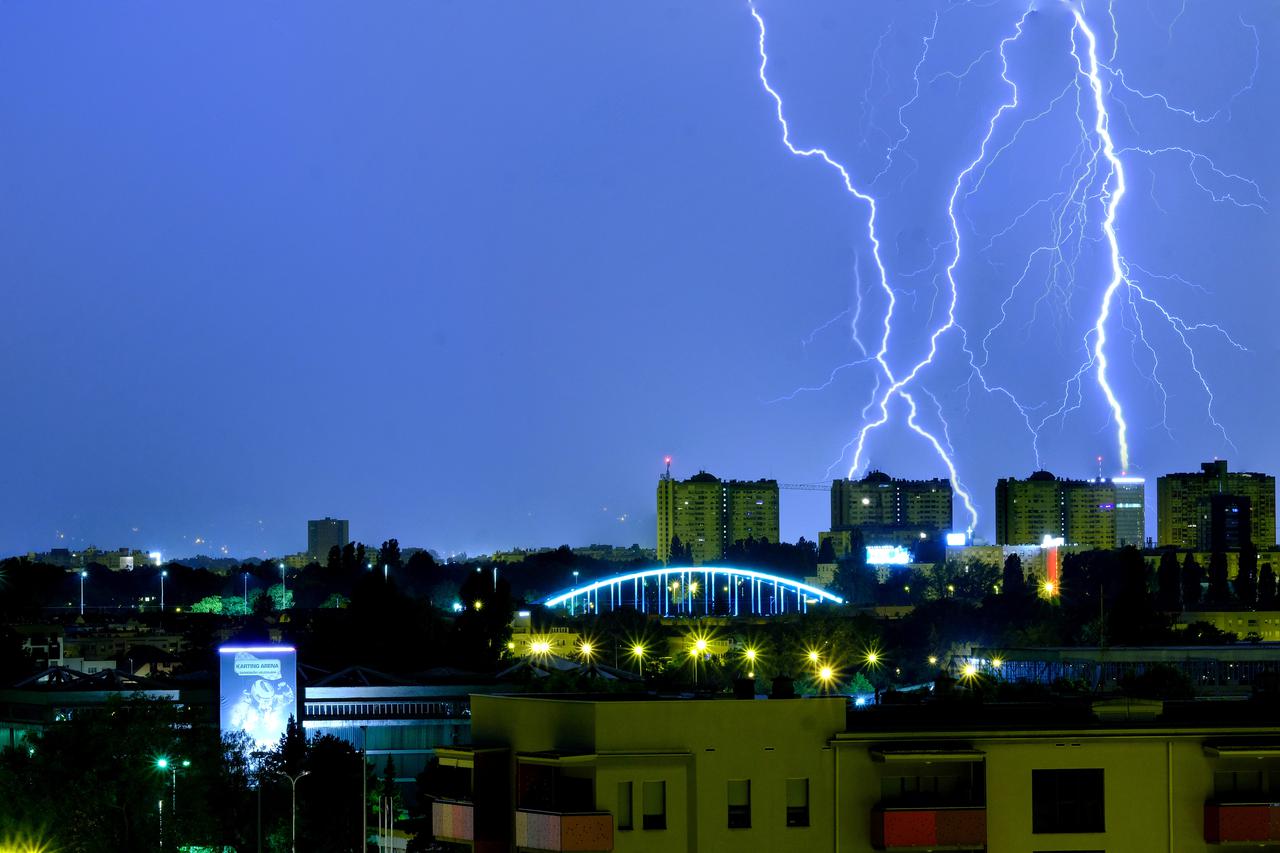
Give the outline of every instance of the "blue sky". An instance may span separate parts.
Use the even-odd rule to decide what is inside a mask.
[[[597,541],[653,543],[655,485],[665,453],[676,471],[803,483],[846,474],[878,367],[855,363],[818,392],[836,367],[863,359],[848,323],[861,293],[860,340],[877,343],[884,307],[867,234],[866,209],[823,163],[789,154],[759,72],[756,24],[744,3],[120,3],[66,9],[32,2],[0,5],[0,269],[3,483],[0,552],[92,543],[250,556],[302,549],[306,517],[347,516],[354,537],[458,550]],[[1114,380],[1130,426],[1131,472],[1151,477],[1223,455],[1237,468],[1278,470],[1275,326],[1280,237],[1268,200],[1280,194],[1274,105],[1280,86],[1280,9],[1270,2],[1116,3],[1116,58],[1105,4],[1087,8],[1111,73],[1106,98],[1118,146],[1198,151],[1123,155],[1129,187],[1116,222],[1135,283],[1188,326],[1218,322],[1247,353],[1210,328],[1186,332],[1215,397],[1213,411],[1174,329],[1141,304],[1109,325]],[[1016,3],[764,3],[770,82],[783,97],[795,144],[825,147],[878,202],[882,259],[898,300],[889,363],[899,373],[919,360],[948,303],[944,272],[955,251],[945,206],[957,173],[976,156],[993,110],[1008,96],[995,50],[1027,9]],[[1052,279],[1043,253],[1015,291],[1031,250],[1053,236],[1050,197],[1065,190],[1080,140],[1069,6],[1045,1],[1006,52],[1021,104],[998,123],[980,188],[962,187],[956,315],[972,343],[993,327],[985,376],[1047,415],[1078,368],[1107,273],[1095,180],[1071,268]],[[923,426],[949,443],[989,536],[994,479],[1028,474],[1037,462],[1024,420],[1006,397],[981,391],[954,329],[913,388]],[[1114,424],[1091,371],[1085,371],[1078,409],[1041,430],[1039,464],[1063,476],[1119,470]],[[901,476],[946,476],[933,448],[906,428],[900,400],[868,439],[862,461]],[[784,492],[783,535],[812,537],[827,523],[825,494]],[[1056,110],[1012,134],[1061,95]],[[1133,337],[1141,321],[1152,349]]]

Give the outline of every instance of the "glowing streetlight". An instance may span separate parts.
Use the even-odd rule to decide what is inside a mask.
[[[991,659],[991,664],[993,668],[997,669],[1001,668],[1003,661],[999,657]]]
[[[1056,584],[1051,580],[1045,580],[1042,585],[1042,590],[1046,596],[1051,597],[1055,595],[1057,591]]]
[[[280,608],[282,612],[286,609],[287,593],[286,565],[283,561],[278,564],[281,574],[281,588],[282,586]]]
[[[962,669],[962,676],[966,679],[971,679],[977,676],[977,666],[971,663],[966,663]]]
[[[84,584],[85,580],[88,576],[88,572],[83,570],[79,573],[80,581],[80,615],[83,616],[85,607],[84,596]]]
[[[167,575],[167,570],[162,570],[160,574],[160,589],[161,593],[160,598],[160,611],[163,612],[165,605],[165,594],[164,589],[165,585],[164,582]]]
[[[579,650],[582,657],[588,662],[590,662],[594,651],[594,647],[592,643],[588,641],[585,641],[580,644]]]
[[[819,678],[824,682],[829,683],[833,678],[834,674],[832,668],[829,666],[822,666],[819,671]]]
[[[937,665],[938,661],[938,657],[935,655],[931,655],[927,658],[929,665]]]
[[[865,655],[864,659],[867,665],[874,667],[878,665],[880,659],[878,651],[870,650]]]
[[[708,646],[706,639],[699,637],[694,644],[694,649],[700,654],[705,654]]]
[[[630,655],[637,660],[639,673],[643,677],[643,660],[646,653],[645,647],[639,643],[635,643],[631,648]]]
[[[818,650],[811,650],[807,652],[807,656],[810,662],[815,664],[819,662],[820,656]]]
[[[550,651],[550,642],[544,639],[537,639],[530,642],[530,650],[533,655],[540,657],[545,657],[549,655]]]

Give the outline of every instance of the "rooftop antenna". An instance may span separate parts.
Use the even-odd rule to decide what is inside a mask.
[[[667,454],[664,458],[665,468],[665,478],[669,480],[671,477],[671,468],[672,456]]]

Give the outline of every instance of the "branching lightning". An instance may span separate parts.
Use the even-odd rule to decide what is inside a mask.
[[[1130,185],[1126,159],[1143,158],[1153,164],[1182,159],[1191,185],[1213,203],[1265,214],[1270,204],[1258,181],[1218,165],[1211,156],[1182,144],[1118,142],[1112,113],[1122,116],[1120,130],[1139,135],[1126,97],[1199,126],[1230,118],[1237,103],[1254,88],[1260,67],[1261,43],[1257,26],[1240,20],[1253,39],[1253,65],[1248,80],[1213,112],[1180,106],[1166,94],[1132,86],[1119,66],[1120,32],[1113,0],[1108,0],[1109,50],[1105,50],[1080,1],[1049,0],[1066,12],[1062,56],[1072,73],[1064,86],[1038,108],[1023,103],[1010,63],[1010,48],[1022,38],[1036,5],[1027,8],[995,46],[981,51],[960,70],[930,71],[931,51],[943,16],[972,4],[954,2],[933,16],[911,70],[910,95],[897,109],[895,133],[880,132],[888,143],[872,177],[861,187],[849,169],[822,148],[801,148],[793,143],[781,96],[768,79],[765,22],[753,3],[750,10],[759,30],[759,82],[774,101],[783,144],[793,156],[819,159],[839,175],[846,191],[866,207],[866,235],[885,302],[878,350],[871,354],[858,336],[862,292],[850,327],[864,358],[837,367],[822,385],[798,389],[778,400],[828,388],[840,373],[861,365],[875,364],[874,387],[861,416],[861,424],[828,473],[851,454],[850,478],[863,468],[869,435],[890,422],[895,406],[906,405],[906,426],[926,441],[943,462],[974,526],[978,513],[961,482],[943,403],[917,381],[940,361],[940,343],[954,330],[967,360],[968,380],[960,385],[1001,398],[1017,410],[1027,432],[1036,462],[1040,466],[1042,432],[1083,407],[1090,377],[1108,414],[1122,471],[1131,469],[1131,426],[1113,352],[1116,336],[1129,336],[1132,362],[1148,379],[1159,406],[1159,424],[1172,436],[1168,405],[1173,394],[1160,373],[1185,362],[1204,397],[1207,422],[1231,445],[1229,433],[1215,412],[1215,396],[1193,341],[1197,336],[1216,337],[1238,351],[1248,351],[1219,324],[1189,321],[1166,308],[1156,294],[1157,283],[1203,290],[1177,273],[1153,273],[1128,258],[1122,237],[1121,213]],[[901,156],[916,170],[910,112],[923,102],[922,85],[946,79],[962,84],[995,57],[997,84],[1005,93],[988,116],[976,150],[951,181],[944,209],[949,235],[933,245],[933,257],[921,268],[889,274],[876,225],[884,195],[875,189]],[[1029,317],[1021,326],[1027,341],[1045,309],[1070,319],[1081,296],[1095,306],[1083,333],[1080,364],[1051,399],[1024,403],[1008,385],[991,379],[993,337],[1014,320],[1015,299],[1031,299]],[[980,233],[964,206],[979,193],[1006,153],[1023,145],[1023,133],[1064,110],[1072,110],[1074,149],[1056,169],[1057,188],[1016,214],[972,249],[964,235]],[[908,292],[891,284],[935,270],[942,249],[948,248],[944,270],[934,274],[938,318],[929,311],[927,351],[906,361],[908,368],[896,372],[889,364],[898,297]],[[956,316],[970,268],[983,261],[1009,283],[993,324],[972,336]],[[1037,240],[1009,273],[989,257],[995,246],[1022,239],[1027,228],[1048,228],[1047,238]],[[916,391],[931,399],[942,437],[922,425]],[[1181,358],[1165,359],[1154,335],[1154,326],[1166,327]],[[876,74],[889,74],[881,58],[882,35],[873,56],[873,76],[862,99],[865,116]],[[1167,25],[1169,38],[1187,11],[1185,1]],[[1086,261],[1100,252],[1106,271],[1101,277]],[[811,336],[851,313],[847,310],[814,331]],[[1020,296],[1042,274],[1042,287]]]

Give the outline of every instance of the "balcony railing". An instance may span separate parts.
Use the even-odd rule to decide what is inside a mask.
[[[1204,838],[1206,842],[1215,844],[1250,843],[1280,841],[1280,803],[1211,803],[1205,804],[1204,819]]]
[[[533,850],[552,851],[589,851],[593,853],[608,853],[613,850],[613,816],[606,812],[566,813],[518,809],[515,814],[516,820],[516,847]]]
[[[432,832],[438,839],[467,842],[475,841],[474,822],[474,807],[472,803],[437,800],[432,803]]]
[[[966,849],[985,846],[986,840],[986,808],[981,806],[911,808],[898,808],[878,806],[872,810],[871,823],[872,844],[877,850],[946,849]]]

